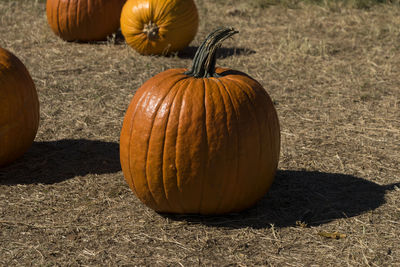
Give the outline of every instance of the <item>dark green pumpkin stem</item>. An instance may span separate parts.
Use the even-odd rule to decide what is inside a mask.
[[[219,28],[208,35],[196,52],[193,61],[191,68],[184,74],[198,78],[215,77],[219,76],[215,73],[216,57],[216,53],[217,49],[221,46],[224,40],[239,32],[231,28],[223,27]]]

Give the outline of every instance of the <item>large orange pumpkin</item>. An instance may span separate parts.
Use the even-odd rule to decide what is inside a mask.
[[[187,46],[192,41],[196,34],[198,26],[198,14],[197,9],[193,0],[128,0],[122,9],[120,22],[121,26],[121,31],[124,36],[127,43],[139,53],[147,55],[151,54],[156,55],[162,55],[181,50]]]
[[[32,143],[36,135],[39,122],[39,101],[34,83],[29,73],[21,61],[7,50],[0,48],[0,166],[10,163],[25,153]]]
[[[119,21],[122,8],[126,0],[47,0],[46,8],[47,18],[49,24],[55,34],[68,41],[94,41],[105,40],[107,36],[117,31],[119,27]]]
[[[224,39],[236,33],[233,29],[221,28],[210,34],[197,52],[191,69],[171,69],[158,74],[147,81],[136,92],[129,106],[124,119],[120,139],[120,160],[125,179],[138,198],[149,207],[159,212],[178,213],[216,214],[240,211],[251,206],[264,196],[274,179],[280,152],[280,131],[277,113],[270,98],[264,88],[256,81],[249,76],[239,71],[223,68],[215,68],[215,51]]]

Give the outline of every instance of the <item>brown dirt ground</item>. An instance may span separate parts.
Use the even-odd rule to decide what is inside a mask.
[[[89,266],[109,265],[194,266],[400,266],[400,163],[400,6],[378,5],[368,9],[356,9],[340,6],[299,5],[291,9],[280,5],[264,8],[241,1],[196,0],[201,18],[199,32],[189,48],[177,55],[170,57],[140,56],[127,46],[118,34],[107,41],[93,44],[64,42],[53,34],[47,24],[44,1],[0,1],[0,46],[10,50],[22,60],[29,70],[37,87],[41,104],[41,124],[34,144],[25,156],[13,164],[0,170],[0,264],[4,266]],[[157,214],[140,203],[127,186],[119,166],[119,135],[125,110],[136,89],[150,77],[168,68],[189,66],[195,49],[209,31],[220,25],[234,26],[240,33],[224,43],[217,64],[246,72],[262,84],[275,102],[282,128],[282,152],[276,180],[271,190],[254,208],[238,214],[211,217],[197,216],[168,216]],[[340,239],[326,238],[318,233],[336,231],[347,236]]]

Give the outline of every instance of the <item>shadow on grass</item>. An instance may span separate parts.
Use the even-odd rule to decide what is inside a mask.
[[[107,39],[96,41],[81,41],[77,40],[73,41],[66,41],[68,42],[80,44],[97,45],[111,44],[116,45],[120,45],[125,44],[125,39],[120,29],[119,30],[106,38]],[[219,47],[216,53],[217,58],[220,59],[226,58],[235,55],[250,55],[256,53],[255,51],[247,48],[227,47]],[[178,58],[185,59],[194,59],[195,54],[199,47],[197,46],[188,46],[183,49],[177,52],[172,53],[166,57],[173,57],[177,56]]]
[[[282,227],[295,226],[297,221],[303,222],[310,226],[313,225],[320,225],[336,219],[351,217],[373,210],[385,203],[385,193],[390,190],[393,190],[395,186],[400,186],[400,183],[386,185],[382,186],[364,179],[348,175],[331,173],[314,172],[304,171],[278,171],[275,182],[266,196],[258,202],[256,206],[240,213],[217,216],[183,215],[162,215],[171,219],[187,221],[189,223],[194,223],[231,228],[241,228],[245,227],[258,228],[263,228],[268,227],[272,224],[278,227]]]
[[[90,45],[101,45],[108,44],[117,45],[121,45],[125,43],[125,39],[120,29],[117,32],[113,33],[102,40],[93,41],[89,41],[75,40],[67,41],[65,42],[72,43],[73,43],[85,45],[85,44]]]
[[[47,142],[34,142],[29,151],[21,158],[10,165],[0,169],[0,184],[5,184],[9,185],[16,184],[32,184],[37,183],[50,184],[60,182],[78,176],[83,176],[89,174],[97,174],[114,173],[121,170],[119,159],[119,143],[96,141],[81,139],[67,139]]]
[[[252,50],[245,48],[225,47],[222,47],[218,48],[216,56],[220,59],[229,57],[235,55],[248,55],[256,53],[254,50]],[[175,55],[179,58],[186,59],[193,59],[198,48],[198,46],[189,46],[181,50]]]

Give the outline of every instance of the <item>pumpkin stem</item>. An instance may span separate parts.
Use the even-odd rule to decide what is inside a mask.
[[[156,24],[151,21],[148,24],[144,25],[143,32],[144,33],[146,34],[148,39],[152,41],[154,41],[158,39],[159,38],[158,34],[159,32],[159,28]]]
[[[198,78],[218,77],[218,73],[215,73],[216,57],[216,53],[217,49],[221,46],[223,41],[228,38],[239,32],[232,28],[222,27],[217,29],[208,35],[198,49],[195,54],[191,68],[184,74],[191,76]]]

